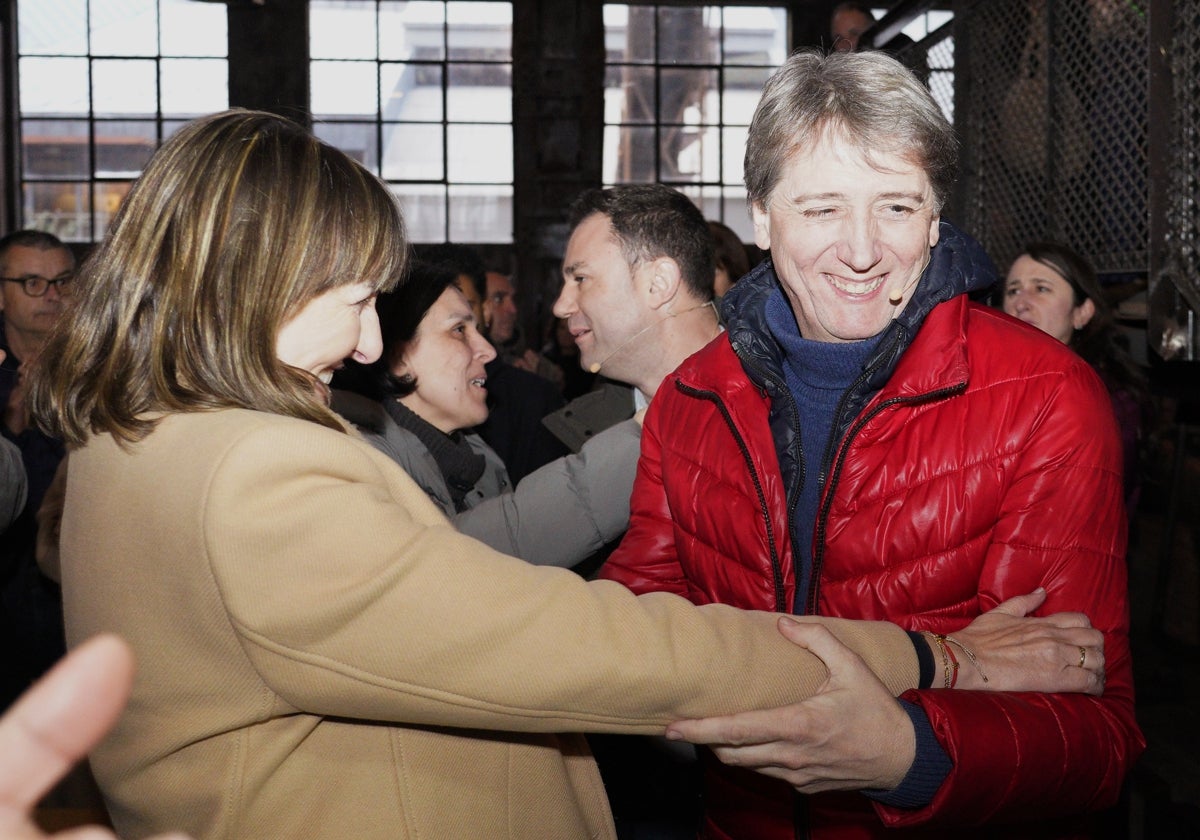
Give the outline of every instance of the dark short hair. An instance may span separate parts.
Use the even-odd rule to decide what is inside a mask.
[[[486,264],[482,256],[470,246],[456,243],[441,243],[422,250],[419,256],[422,262],[431,265],[437,265],[454,272],[455,281],[458,275],[466,275],[475,289],[480,302],[487,299]]]
[[[44,231],[28,229],[22,229],[9,233],[0,239],[0,261],[4,260],[10,248],[19,246],[43,251],[56,250],[63,250],[71,257],[72,265],[74,261],[74,255],[70,248],[55,235]]]
[[[693,202],[677,190],[658,184],[639,184],[587,190],[572,203],[568,211],[568,221],[572,231],[589,216],[599,213],[608,218],[630,269],[643,261],[665,256],[675,261],[690,292],[702,301],[712,300],[715,269],[712,239],[705,218]]]

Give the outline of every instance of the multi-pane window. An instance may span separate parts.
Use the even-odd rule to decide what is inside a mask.
[[[753,238],[746,206],[742,164],[748,127],[765,81],[787,56],[788,48],[788,12],[781,7],[663,6],[607,4],[603,8],[607,57],[603,178],[606,184],[660,182],[676,187],[693,199],[708,218],[724,221],[748,242]]]
[[[512,7],[510,2],[310,0],[311,100],[315,134],[351,155],[387,181],[401,203],[413,242],[512,242],[513,175],[512,102]]]
[[[68,241],[90,241],[100,238],[132,182],[162,140],[188,119],[228,107],[226,12],[224,6],[183,0],[19,0],[17,5],[18,115],[21,202],[20,225],[49,231]]]
[[[931,46],[925,56],[925,66],[921,69],[933,97],[941,108],[947,119],[953,122],[954,116],[954,38],[948,34]],[[921,42],[929,35],[939,31],[953,20],[953,12],[935,10],[919,14],[904,27],[903,33],[914,42]],[[887,9],[874,9],[877,20],[881,18]]]

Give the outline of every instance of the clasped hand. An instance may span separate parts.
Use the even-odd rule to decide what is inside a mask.
[[[840,642],[832,633],[810,619],[779,618],[780,634],[818,656],[830,672],[818,692],[805,700],[784,707],[674,723],[667,730],[667,738],[708,745],[722,762],[784,780],[805,794],[833,790],[892,789],[903,779],[915,758],[915,734],[907,713],[858,655]],[[1103,637],[1081,613],[1060,613],[1044,617],[1025,618],[1045,601],[1042,590],[1007,600],[952,635],[975,654],[980,668],[961,658],[957,689],[1102,693],[1104,683]]]

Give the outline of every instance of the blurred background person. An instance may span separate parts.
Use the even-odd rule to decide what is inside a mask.
[[[707,224],[713,240],[715,265],[714,286],[713,291],[716,298],[721,298],[737,280],[749,272],[751,266],[748,250],[737,235],[729,226],[717,221],[709,220]]]
[[[1043,241],[1028,244],[1010,267],[1004,285],[1002,307],[1005,312],[1037,328],[1070,347],[1095,369],[1108,390],[1121,434],[1124,459],[1124,484],[1127,509],[1131,513],[1140,495],[1140,446],[1145,423],[1144,408],[1148,403],[1148,389],[1145,372],[1132,360],[1125,338],[1117,328],[1113,313],[1090,263],[1074,250],[1060,243]]]

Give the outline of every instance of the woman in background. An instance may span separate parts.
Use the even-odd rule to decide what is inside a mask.
[[[1133,511],[1139,493],[1139,450],[1146,393],[1145,377],[1130,356],[1123,338],[1115,326],[1113,313],[1100,287],[1094,269],[1081,255],[1064,245],[1052,242],[1035,242],[1028,244],[1009,269],[1003,293],[1003,308],[1006,313],[1034,326],[1072,348],[1096,370],[1108,390],[1121,434],[1124,457],[1124,485],[1127,510]]]
[[[573,566],[621,535],[628,525],[629,501],[640,445],[640,428],[636,420],[628,420],[595,436],[577,454],[558,459],[525,476],[515,489],[499,456],[471,429],[488,419],[485,366],[497,353],[478,328],[470,305],[457,286],[454,270],[417,262],[400,288],[378,299],[383,355],[366,379],[375,389],[360,396],[335,390],[333,407],[362,430],[369,442],[404,468],[459,530],[500,551],[540,565]]]

